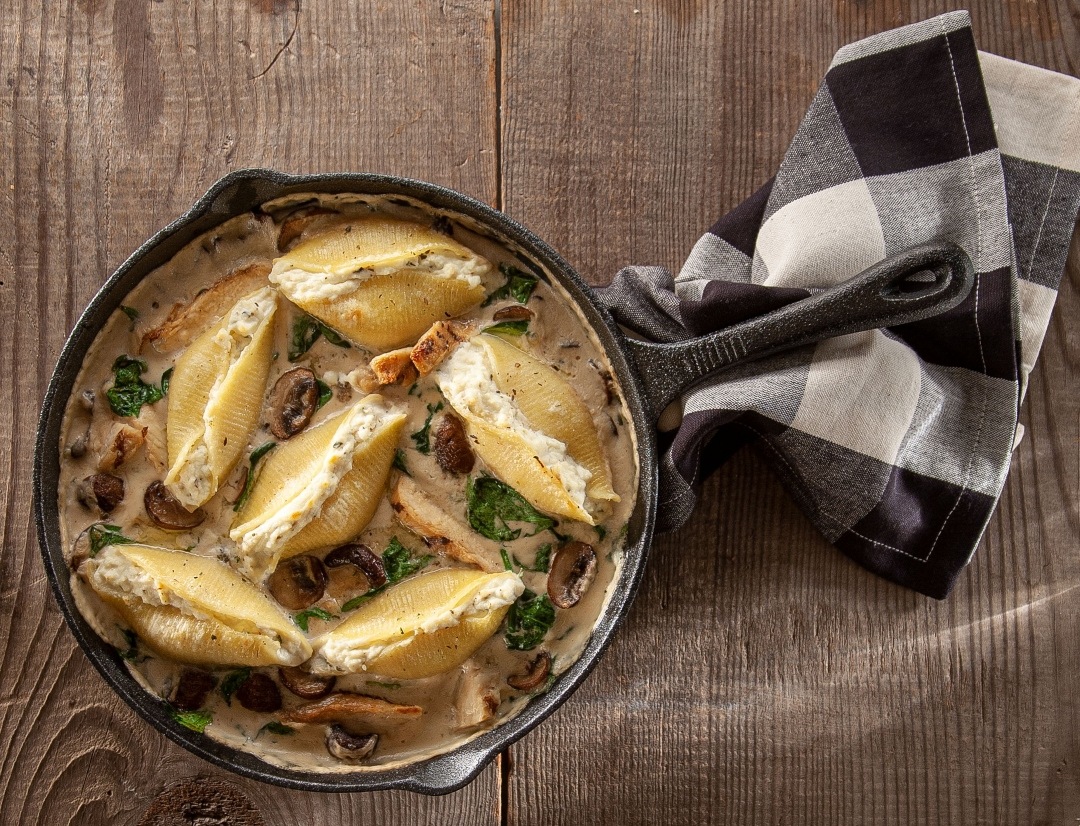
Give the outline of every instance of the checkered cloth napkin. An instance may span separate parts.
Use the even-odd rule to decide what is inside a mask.
[[[1052,312],[1080,202],[1080,80],[976,51],[967,12],[956,12],[859,41],[839,50],[776,176],[700,238],[676,279],[660,267],[628,266],[599,295],[621,323],[654,340],[676,342],[767,312],[849,278],[891,254],[927,241],[947,239],[962,245],[974,263],[977,277],[970,298],[948,313],[919,323],[839,337],[726,372],[683,396],[681,426],[667,436],[662,471],[661,528],[672,529],[687,521],[695,504],[694,484],[748,439],[756,442],[817,528],[845,554],[889,580],[943,599],[973,554],[1002,490],[1017,434],[1018,407]]]

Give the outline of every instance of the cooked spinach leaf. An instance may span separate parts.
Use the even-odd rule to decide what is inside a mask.
[[[120,526],[103,523],[95,523],[88,528],[89,549],[89,556],[93,557],[105,547],[111,545],[134,544],[133,540],[122,534]]]
[[[208,725],[212,722],[213,716],[210,712],[202,711],[182,711],[169,706],[169,712],[173,719],[183,726],[198,733],[203,733]]]
[[[162,374],[161,381],[161,391],[164,396],[168,394],[174,367],[170,367]]]
[[[531,535],[553,527],[557,524],[553,519],[537,511],[514,489],[490,476],[469,477],[466,488],[467,515],[470,526],[484,537],[500,542],[511,541],[521,536],[521,529],[511,529],[508,522],[525,522],[534,525],[536,529]]]
[[[382,560],[387,578],[387,584],[393,584],[418,571],[427,565],[433,557],[429,555],[414,557],[408,549],[394,535],[382,555]]]
[[[231,672],[224,677],[219,688],[221,694],[228,704],[231,705],[231,700],[234,694],[247,679],[251,673],[251,668],[243,668]]]
[[[259,729],[255,738],[256,740],[264,731],[278,735],[290,735],[295,733],[295,729],[289,726],[283,724],[277,721],[270,721]]]
[[[500,548],[500,556],[505,570],[510,571],[514,570],[513,564],[511,561],[510,556],[505,548]],[[515,561],[520,567],[520,562],[515,557]]]
[[[292,327],[288,350],[288,358],[290,362],[295,362],[308,352],[320,336],[322,332],[319,322],[310,316],[302,313],[294,319]]]
[[[139,317],[139,311],[132,307],[124,305],[120,305],[120,310],[134,323]]]
[[[316,379],[316,383],[319,390],[317,409],[319,409],[332,399],[333,392],[329,385],[319,379]]]
[[[481,306],[487,306],[495,301],[510,297],[522,304],[527,303],[538,282],[537,278],[524,272],[516,267],[504,263],[499,265],[499,270],[506,279],[505,283],[490,294]]]
[[[552,547],[551,543],[546,543],[537,550],[534,561],[532,566],[524,565],[516,555],[512,559],[522,570],[541,573],[548,573],[550,566],[550,558],[552,551]]]
[[[335,616],[324,609],[315,607],[306,609],[294,615],[293,619],[297,626],[304,632],[308,632],[310,618],[315,617],[325,621],[334,620]]]
[[[555,621],[555,609],[547,595],[539,595],[526,588],[522,594],[509,609],[506,622],[505,641],[508,648],[515,650],[529,650],[535,647],[543,640]]]
[[[351,344],[344,337],[331,328],[318,321],[319,330],[324,338],[332,345],[346,349],[351,349]]]
[[[368,680],[366,683],[371,686],[391,690],[401,688],[401,683],[391,682],[384,682],[372,680]]]
[[[526,319],[505,321],[489,326],[483,329],[483,333],[508,336],[520,336],[524,334],[528,331],[529,321]]]
[[[417,451],[425,455],[429,454],[431,449],[430,440],[430,426],[434,416],[443,406],[442,402],[433,405],[429,403],[427,406],[428,414],[421,429],[410,436],[416,445]]]
[[[148,656],[139,652],[138,637],[135,631],[128,629],[121,629],[123,635],[127,644],[127,650],[116,649],[123,659],[134,664],[138,664],[143,662],[149,658]]]
[[[113,362],[114,384],[106,393],[111,408],[116,415],[133,417],[138,415],[143,404],[151,404],[161,399],[164,393],[160,387],[142,381],[141,374],[148,368],[145,361],[121,355]]]
[[[253,450],[250,456],[248,470],[243,489],[240,495],[232,507],[235,512],[239,512],[247,502],[256,476],[256,469],[259,462],[265,455],[277,445],[277,442],[270,441]]]
[[[401,449],[396,449],[394,459],[392,465],[394,467],[407,475],[411,475],[406,465],[405,452]]]

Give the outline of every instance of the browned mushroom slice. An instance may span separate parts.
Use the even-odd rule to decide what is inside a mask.
[[[563,609],[570,608],[578,602],[587,590],[595,577],[597,569],[597,559],[594,549],[590,545],[573,539],[561,546],[556,553],[548,575],[547,585],[548,595],[555,606]]]
[[[109,473],[99,473],[85,478],[77,487],[76,496],[80,503],[90,509],[98,508],[102,514],[107,514],[114,510],[123,500],[125,492],[124,480]]]
[[[90,530],[88,527],[78,535],[73,543],[71,556],[69,560],[69,566],[73,572],[78,573],[81,566],[90,556],[91,547],[90,536]]]
[[[220,318],[242,298],[267,285],[267,277],[271,269],[269,265],[262,263],[255,263],[237,268],[197,295],[188,304],[177,304],[163,323],[145,334],[142,340],[142,348],[151,343],[158,352],[170,352],[189,344],[216,320]]]
[[[349,732],[340,725],[335,724],[328,728],[326,740],[326,746],[329,753],[337,759],[349,761],[357,761],[365,759],[374,753],[379,738],[377,734],[354,734]]]
[[[370,548],[361,543],[351,543],[333,550],[324,558],[323,563],[326,567],[331,569],[340,568],[347,565],[356,567],[364,576],[370,588],[378,588],[387,583],[387,577],[383,563],[380,557],[372,552]]]
[[[551,671],[552,659],[549,653],[541,650],[530,664],[528,670],[523,674],[512,675],[507,680],[507,684],[512,688],[519,691],[532,691],[540,687],[548,677]]]
[[[205,520],[206,513],[200,508],[190,512],[171,494],[166,486],[160,481],[154,481],[147,488],[144,495],[144,506],[148,515],[155,525],[167,530],[178,531],[189,530],[201,524]]]
[[[328,695],[336,683],[336,677],[322,677],[313,675],[299,667],[280,667],[277,672],[282,685],[292,693],[305,699],[314,700],[320,699]]]
[[[473,468],[475,460],[464,425],[459,417],[447,411],[440,418],[434,432],[434,452],[439,466],[448,473],[459,474],[469,473]]]
[[[424,333],[411,350],[411,360],[421,376],[425,376],[437,367],[453,350],[459,343],[468,339],[477,333],[478,327],[474,322],[437,321]]]
[[[481,668],[471,659],[463,667],[455,698],[455,706],[457,729],[472,729],[491,719],[496,712],[501,701],[494,677],[490,671]]]
[[[185,711],[194,711],[199,709],[205,704],[207,697],[216,684],[215,678],[207,672],[199,669],[184,669],[181,673],[170,702],[175,708]]]
[[[235,695],[241,706],[248,710],[263,713],[272,713],[278,711],[282,706],[282,699],[280,690],[272,678],[263,673],[256,672],[249,675],[238,688]]]
[[[321,216],[338,214],[332,210],[319,207],[311,207],[297,210],[289,215],[281,224],[277,245],[279,252],[284,252],[291,248],[307,228]]]
[[[428,547],[440,554],[479,568],[487,572],[504,571],[498,545],[474,533],[445,511],[409,477],[400,475],[391,489],[390,501],[400,523],[418,535]]]
[[[410,384],[416,380],[419,374],[411,359],[412,348],[401,348],[373,357],[369,365],[379,385],[395,384],[400,385]]]
[[[271,431],[277,439],[287,440],[305,428],[318,407],[319,389],[317,380],[313,371],[303,366],[287,371],[276,381],[268,401],[267,419]]]
[[[503,321],[529,321],[535,316],[532,310],[523,305],[512,305],[503,308],[495,312],[492,317],[494,321],[498,322]]]
[[[306,609],[321,599],[325,592],[328,577],[322,562],[316,557],[304,554],[295,556],[280,562],[268,579],[267,586],[271,594],[278,603],[290,610],[296,611]]]
[[[138,428],[122,423],[118,423],[113,426],[106,438],[104,449],[98,463],[98,470],[104,472],[110,472],[114,471],[126,462],[145,443],[146,428]]]
[[[279,716],[280,722],[298,724],[321,724],[339,722],[359,717],[375,717],[392,719],[398,717],[414,717],[422,714],[424,710],[420,706],[399,704],[368,695],[340,692],[336,692],[319,701],[307,704],[282,712]]]

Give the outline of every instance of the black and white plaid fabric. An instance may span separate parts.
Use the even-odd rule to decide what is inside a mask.
[[[852,276],[893,253],[923,242],[947,238],[963,246],[976,266],[976,283],[968,300],[947,314],[915,324],[840,337],[727,372],[684,396],[681,425],[669,437],[663,467],[665,530],[680,526],[691,516],[695,483],[748,439],[755,440],[818,529],[843,552],[882,576],[933,597],[945,597],[970,558],[1001,493],[1017,433],[1017,410],[1051,315],[1080,202],[1080,80],[977,52],[967,12],[957,12],[871,37],[838,52],[775,178],[700,238],[676,279],[659,267],[628,267],[600,295],[620,322],[655,340],[672,341],[708,332],[768,311]]]

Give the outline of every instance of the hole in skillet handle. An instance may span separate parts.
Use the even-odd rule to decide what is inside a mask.
[[[968,292],[963,287],[964,282],[970,280],[971,264],[963,250],[949,242],[939,242],[914,248],[897,257],[901,259],[911,257],[906,267],[901,263],[900,268],[892,278],[879,289],[880,297],[890,302],[909,302],[925,299],[931,300],[944,292]]]

